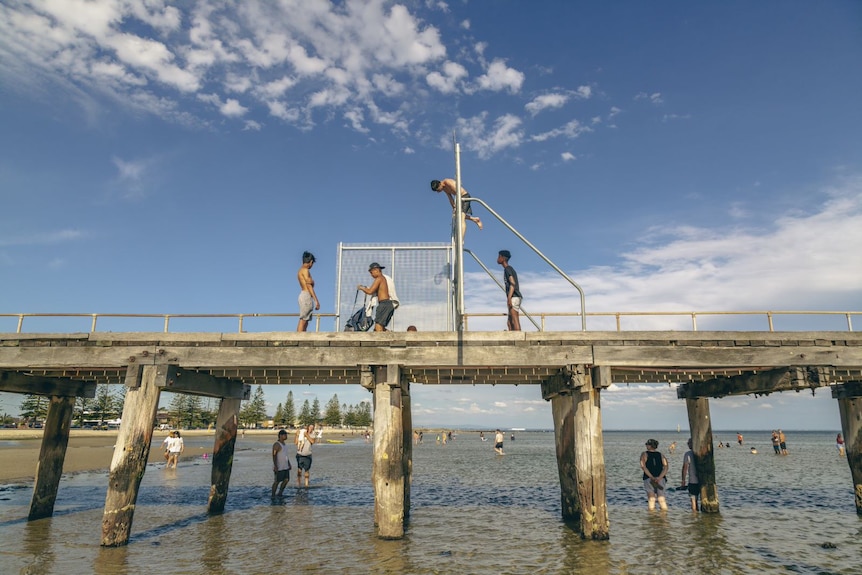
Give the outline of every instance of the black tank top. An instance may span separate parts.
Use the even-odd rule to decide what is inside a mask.
[[[663,469],[662,456],[660,452],[656,451],[651,452],[647,450],[646,454],[647,458],[646,459],[645,466],[649,471],[653,477],[658,477],[661,473]],[[645,472],[643,475],[643,479],[648,479],[649,477]]]

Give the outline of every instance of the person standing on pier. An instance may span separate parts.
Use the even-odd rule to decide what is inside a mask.
[[[499,250],[497,263],[504,268],[504,286],[506,293],[508,314],[507,325],[509,331],[520,331],[519,311],[522,297],[519,288],[518,276],[513,267],[508,264],[512,254],[507,250]]]
[[[682,480],[681,487],[685,488],[687,486],[691,502],[691,510],[697,512],[699,509],[698,500],[700,496],[700,486],[695,464],[691,438],[689,438],[687,443],[689,450],[684,454],[682,470]]]
[[[394,282],[392,278],[382,273],[382,271],[385,267],[374,261],[369,267],[369,272],[374,280],[370,286],[358,285],[357,288],[365,294],[375,296],[378,300],[375,316],[375,331],[385,331],[394,314],[395,310],[399,304],[395,290]]]
[[[299,431],[295,437],[297,468],[297,487],[301,486],[301,480],[304,470],[305,483],[305,487],[309,487],[310,475],[310,470],[312,463],[312,445],[315,441],[314,432],[314,424],[309,424],[306,428]]]
[[[642,452],[640,459],[640,465],[643,471],[643,480],[648,500],[648,507],[651,511],[655,509],[657,499],[661,510],[667,510],[667,506],[665,494],[666,476],[669,466],[666,458],[657,449],[659,444],[657,440],[653,439],[648,439],[646,443],[646,451]]]
[[[446,179],[442,180],[431,180],[431,189],[436,192],[445,192],[453,210],[456,210],[457,185],[456,181],[452,179]],[[478,226],[479,230],[483,230],[483,225],[478,217],[473,216],[472,209],[472,202],[462,202],[462,211],[464,219],[464,224],[462,227],[462,243],[466,232],[466,221],[469,220],[473,222]],[[465,189],[461,186],[461,195],[462,201],[466,198],[471,198]]]
[[[272,447],[272,452],[274,479],[271,492],[271,497],[282,496],[283,492],[289,481],[289,473],[291,469],[291,464],[289,460],[286,443],[287,433],[286,429],[280,429],[277,435],[277,440]]]
[[[310,273],[316,259],[312,253],[305,251],[302,256],[302,265],[299,270],[297,276],[301,291],[298,298],[299,306],[299,318],[297,331],[302,332],[306,331],[312,316],[313,310],[320,310],[320,304],[314,289],[314,281]]]

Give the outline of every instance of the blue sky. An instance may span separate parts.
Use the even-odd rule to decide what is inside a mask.
[[[493,208],[586,289],[588,311],[723,310],[858,310],[862,307],[862,66],[862,4],[854,1],[669,2],[357,1],[292,0],[256,2],[58,0],[0,3],[0,312],[163,313],[294,313],[296,306],[295,272],[303,249],[313,251],[322,311],[334,311],[337,243],[446,242],[451,231],[448,203],[429,189],[428,180],[454,176],[452,133],[461,142],[463,186]],[[550,410],[535,388],[416,388],[413,421],[418,425],[550,426]],[[837,409],[825,390],[814,399],[785,394],[711,402],[716,428],[837,428]],[[492,267],[497,249],[510,249],[531,312],[576,311],[576,297],[479,205],[486,229],[469,228],[466,245]],[[665,386],[612,389],[603,395],[606,428],[671,428],[686,422],[684,405]],[[467,311],[503,311],[499,292],[477,266],[467,264]],[[298,391],[353,403],[369,397],[358,387]],[[44,321],[37,331],[86,331],[90,324]],[[648,329],[679,327],[646,317],[630,326]],[[502,319],[471,323],[471,329],[504,329]],[[266,394],[273,409],[288,391],[280,388]],[[18,398],[2,394],[0,409],[11,410]],[[14,331],[15,321],[0,318],[0,331]],[[812,327],[843,329],[841,320]],[[109,329],[142,329],[117,323]]]

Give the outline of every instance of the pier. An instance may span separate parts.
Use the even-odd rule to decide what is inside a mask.
[[[601,391],[612,383],[678,383],[678,395],[687,405],[704,512],[719,512],[719,492],[715,480],[709,400],[732,395],[760,395],[829,387],[838,404],[855,491],[857,513],[862,512],[862,334],[851,331],[786,332],[762,331],[462,332],[305,333],[285,332],[249,333],[0,333],[0,391],[41,394],[51,397],[29,519],[51,516],[59,484],[75,396],[92,397],[98,384],[124,384],[126,391],[122,422],[110,469],[101,540],[103,546],[125,545],[129,540],[140,481],[144,474],[160,392],[164,390],[220,398],[208,513],[221,513],[226,509],[239,406],[252,385],[361,385],[374,395],[374,520],[379,538],[391,539],[403,537],[410,498],[412,418],[410,412],[410,385],[534,385],[553,415],[563,515],[585,538],[601,540],[610,537],[601,428]]]

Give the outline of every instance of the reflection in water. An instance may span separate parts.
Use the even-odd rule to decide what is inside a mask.
[[[124,546],[122,547],[99,547],[94,561],[92,565],[92,572],[96,575],[128,575],[130,572],[128,564],[129,554],[129,547]]]
[[[42,519],[25,523],[23,529],[23,543],[27,558],[28,567],[22,572],[31,575],[46,573],[51,573],[55,560],[55,555],[53,547],[47,543],[51,541],[51,519]]]
[[[220,575],[228,572],[223,570],[223,566],[227,564],[231,545],[231,541],[227,531],[225,515],[210,516],[201,526],[200,538],[203,544],[201,558],[201,563],[205,572],[214,575]]]

